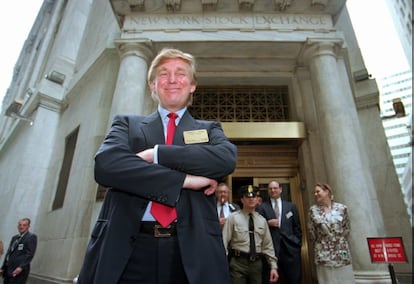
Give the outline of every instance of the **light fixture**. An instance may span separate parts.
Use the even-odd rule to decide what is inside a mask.
[[[403,103],[400,98],[396,98],[392,100],[393,104],[393,106],[394,114],[385,116],[382,116],[381,119],[398,118],[400,118],[406,116],[405,108]]]
[[[368,73],[367,69],[363,69],[353,72],[353,76],[355,81],[357,82],[359,81],[363,81],[368,79],[372,76],[369,74]]]
[[[65,79],[65,75],[64,74],[57,71],[52,71],[46,75],[45,74],[45,78],[51,81],[60,85],[62,85]]]
[[[30,96],[34,94],[35,90],[35,89],[31,87],[27,89],[25,93],[26,93],[26,95]]]
[[[19,113],[20,110],[22,106],[22,101],[17,99],[15,99],[8,107],[6,110],[6,116],[11,116],[12,113]]]
[[[392,100],[393,102],[393,107],[395,114],[396,117],[404,117],[406,114],[404,105],[400,98],[396,98]]]
[[[9,106],[6,110],[5,116],[6,114],[6,116],[22,120],[30,122],[30,125],[33,125],[33,120],[20,114],[20,110],[22,106],[22,102],[19,100],[15,99]]]

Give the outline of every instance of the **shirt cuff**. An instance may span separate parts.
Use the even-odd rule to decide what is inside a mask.
[[[158,144],[154,146],[154,153],[153,162],[154,164],[158,164]]]

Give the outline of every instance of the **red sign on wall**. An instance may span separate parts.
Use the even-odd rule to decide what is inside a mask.
[[[387,237],[385,238],[367,238],[370,253],[372,262],[382,262],[393,263],[397,262],[399,263],[403,262],[407,262],[407,258],[405,252],[402,237]]]

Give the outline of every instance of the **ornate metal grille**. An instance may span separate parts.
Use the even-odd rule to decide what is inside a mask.
[[[216,87],[198,87],[193,97],[193,103],[189,110],[194,117],[198,119],[221,121],[222,122],[272,122],[289,121],[288,86],[277,86],[275,87],[228,87],[224,88]]]

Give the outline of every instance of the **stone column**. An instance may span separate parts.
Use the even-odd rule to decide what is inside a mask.
[[[147,82],[146,78],[148,67],[148,62],[152,57],[153,53],[151,47],[151,43],[145,40],[141,41],[135,40],[117,40],[116,42],[119,52],[121,61],[116,85],[112,101],[112,105],[109,120],[112,121],[114,115],[122,113],[125,114],[143,114],[145,107],[145,101]]]
[[[335,199],[348,206],[351,223],[351,233],[349,238],[354,269],[357,283],[390,283],[389,274],[385,265],[372,264],[366,238],[384,236],[385,232],[383,220],[377,197],[372,175],[364,149],[365,145],[361,140],[362,135],[356,108],[353,98],[348,76],[343,72],[345,68],[343,60],[340,56],[342,41],[335,39],[324,39],[315,41],[309,40],[305,49],[303,58],[310,70],[317,122],[320,132],[320,141],[323,153],[321,158],[324,162],[328,179],[333,188]]]

